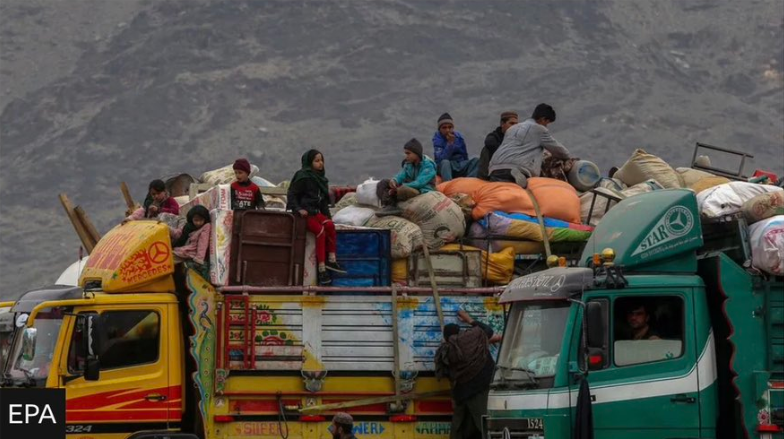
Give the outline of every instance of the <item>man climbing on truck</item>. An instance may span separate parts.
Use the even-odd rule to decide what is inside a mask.
[[[549,133],[547,126],[556,120],[556,115],[552,106],[542,103],[537,106],[530,118],[508,129],[504,136],[504,140],[490,161],[489,169],[490,175],[490,181],[503,182],[515,182],[522,187],[527,187],[527,178],[540,176],[544,150],[549,151],[555,159],[570,159],[569,151]]]
[[[332,434],[333,439],[356,439],[356,437],[353,433],[353,419],[351,415],[347,413],[341,412],[334,415],[331,425],[328,427],[328,431]]]
[[[487,414],[487,401],[495,365],[489,350],[489,344],[494,341],[498,341],[500,337],[494,337],[494,331],[490,326],[475,320],[465,310],[460,310],[457,317],[463,322],[472,326],[461,333],[459,324],[450,323],[444,326],[442,343],[435,355],[436,377],[448,376],[452,386],[453,411],[450,439],[468,439],[481,437],[482,417]]]

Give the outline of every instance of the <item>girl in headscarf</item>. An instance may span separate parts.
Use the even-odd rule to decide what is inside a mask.
[[[181,228],[171,230],[171,235],[174,255],[184,261],[191,260],[197,264],[204,265],[208,254],[211,230],[210,217],[209,213],[206,207],[198,205],[190,209],[187,214],[187,223]]]
[[[307,219],[308,230],[316,236],[316,256],[318,264],[318,280],[320,285],[331,285],[331,278],[327,271],[344,272],[339,265],[336,258],[336,232],[329,208],[329,195],[328,180],[325,175],[323,154],[312,148],[301,157],[302,168],[294,174],[289,187],[287,199],[287,209]]]
[[[165,184],[162,180],[157,179],[150,182],[148,190],[148,194],[145,199],[143,207],[137,209],[123,221],[139,220],[147,218],[157,218],[160,213],[168,213],[174,215],[179,215],[179,206],[175,199],[170,197],[166,189]]]

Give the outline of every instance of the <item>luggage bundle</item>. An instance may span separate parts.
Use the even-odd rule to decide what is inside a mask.
[[[459,178],[439,185],[438,190],[453,198],[468,197],[474,204],[471,217],[475,220],[469,230],[468,237],[473,245],[493,251],[502,251],[510,248],[517,254],[543,253],[544,233],[551,242],[569,241],[582,242],[587,240],[592,229],[581,225],[580,214],[580,201],[576,189],[567,182],[553,178],[535,177],[528,180],[528,188],[524,189],[513,183],[488,182],[472,178]],[[543,232],[537,216],[537,207],[546,226]]]
[[[720,218],[726,216],[742,216],[749,225],[748,233],[751,247],[752,266],[769,274],[780,276],[784,275],[784,189],[771,185],[737,181],[719,185],[703,191],[696,195],[702,216],[708,220]]]

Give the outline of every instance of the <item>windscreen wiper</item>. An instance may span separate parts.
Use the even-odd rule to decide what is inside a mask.
[[[496,367],[503,370],[520,371],[524,372],[528,378],[531,383],[538,386],[538,380],[534,372],[527,368],[513,367],[498,365]]]
[[[36,380],[33,375],[29,370],[20,367],[19,370],[20,370],[24,373],[25,377],[24,387],[36,387]]]

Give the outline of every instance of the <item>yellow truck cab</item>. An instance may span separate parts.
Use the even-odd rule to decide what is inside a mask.
[[[430,288],[406,287],[345,288],[229,287],[217,290],[193,270],[174,265],[168,227],[153,221],[138,221],[116,227],[102,238],[86,262],[78,287],[58,286],[27,293],[9,310],[17,325],[3,373],[3,386],[65,388],[68,438],[309,438],[330,437],[327,428],[334,413],[345,410],[355,417],[355,433],[361,437],[429,439],[448,437],[452,409],[446,380],[435,380],[432,357],[441,340],[437,308]],[[503,328],[503,312],[494,289],[443,289],[440,302],[444,316],[453,320],[458,309],[470,309],[472,316]]]

